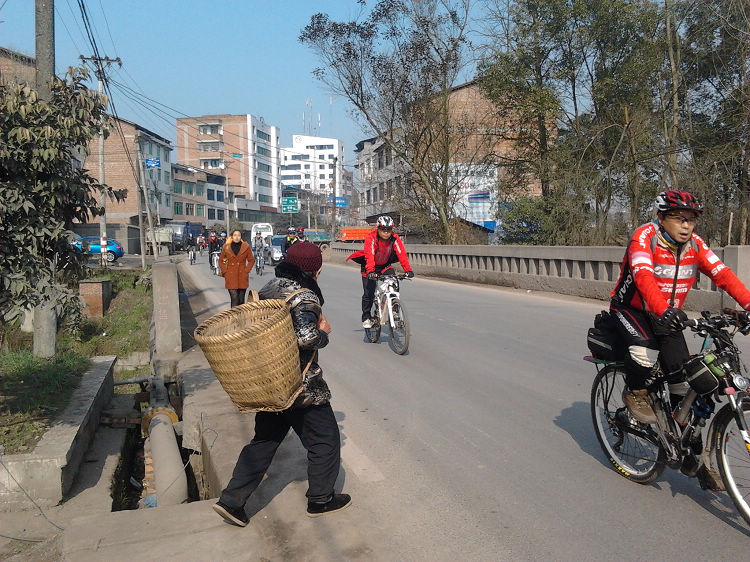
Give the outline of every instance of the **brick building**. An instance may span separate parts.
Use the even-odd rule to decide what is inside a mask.
[[[278,208],[280,204],[279,162],[280,128],[266,124],[263,118],[247,114],[242,115],[218,114],[177,119],[177,160],[182,164],[225,176],[230,195],[230,217],[236,218],[239,210],[254,207]],[[247,201],[255,201],[259,205],[248,205]]]
[[[34,58],[12,50],[0,47],[0,83],[4,84],[15,83],[27,83],[31,85],[35,85],[35,60]]]

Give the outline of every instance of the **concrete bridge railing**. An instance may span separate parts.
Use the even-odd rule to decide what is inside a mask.
[[[625,249],[621,247],[523,246],[433,245],[407,244],[408,255],[415,272],[453,279],[606,300],[618,278]],[[734,301],[720,290],[706,277],[700,274],[687,299],[686,308],[690,310],[717,310],[724,306],[732,306]],[[713,250],[746,284],[750,285],[750,246],[730,246]],[[350,253],[361,248],[361,244],[335,243],[331,246],[330,260],[342,263]]]

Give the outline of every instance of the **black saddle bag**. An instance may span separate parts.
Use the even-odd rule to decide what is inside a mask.
[[[593,328],[589,328],[587,335],[587,344],[590,351],[595,358],[612,361],[621,360],[624,358],[624,351],[619,341],[615,324],[616,320],[612,314],[608,311],[603,310],[595,316]]]

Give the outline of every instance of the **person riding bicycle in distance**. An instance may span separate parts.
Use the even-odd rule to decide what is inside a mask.
[[[682,307],[699,271],[728,293],[746,310],[750,309],[750,291],[693,230],[704,208],[693,195],[685,191],[669,190],[659,194],[655,200],[656,220],[637,228],[629,243],[622,263],[620,276],[611,294],[611,312],[614,319],[613,324],[625,351],[624,363],[627,388],[623,392],[623,400],[633,417],[644,424],[656,423],[656,417],[646,389],[648,379],[658,359],[664,374],[676,373],[668,379],[672,404],[674,408],[688,389],[680,370],[683,364],[690,356],[682,331],[687,317]]]
[[[252,246],[253,252],[256,256],[262,256],[263,251],[265,244],[262,235],[260,231],[256,231],[255,235],[252,241]]]
[[[297,237],[297,228],[290,226],[287,230],[287,235],[284,240],[282,249],[283,251],[283,255],[285,256],[290,246],[299,241]]]
[[[393,232],[394,226],[393,220],[390,216],[384,215],[377,218],[377,229],[369,233],[365,240],[363,250],[351,254],[346,260],[352,260],[361,265],[363,292],[361,304],[362,308],[362,326],[367,329],[373,327],[373,321],[370,315],[373,302],[377,276],[383,273],[394,273],[392,266],[396,261],[400,263],[407,276],[411,279],[414,275],[410,265],[404,245],[400,237]]]

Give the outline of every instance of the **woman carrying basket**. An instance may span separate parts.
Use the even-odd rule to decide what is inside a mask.
[[[249,274],[254,265],[255,261],[249,244],[242,239],[241,230],[233,230],[231,236],[223,246],[219,258],[220,271],[225,280],[225,287],[229,292],[230,296],[231,308],[244,304],[249,281]]]
[[[308,516],[315,517],[338,511],[350,505],[351,499],[348,494],[336,494],[333,489],[340,469],[340,433],[330,402],[331,394],[317,362],[317,350],[326,346],[331,328],[322,312],[323,297],[317,282],[322,266],[322,254],[317,246],[308,242],[297,242],[289,248],[285,259],[275,267],[276,278],[265,285],[259,292],[260,299],[285,299],[291,296],[289,303],[299,349],[301,368],[308,366],[303,379],[303,389],[291,408],[280,412],[257,412],[255,419],[255,434],[251,442],[241,451],[231,479],[213,509],[228,522],[244,527],[250,521],[244,509],[245,503],[260,483],[278,448],[291,428],[296,432],[308,454]]]

